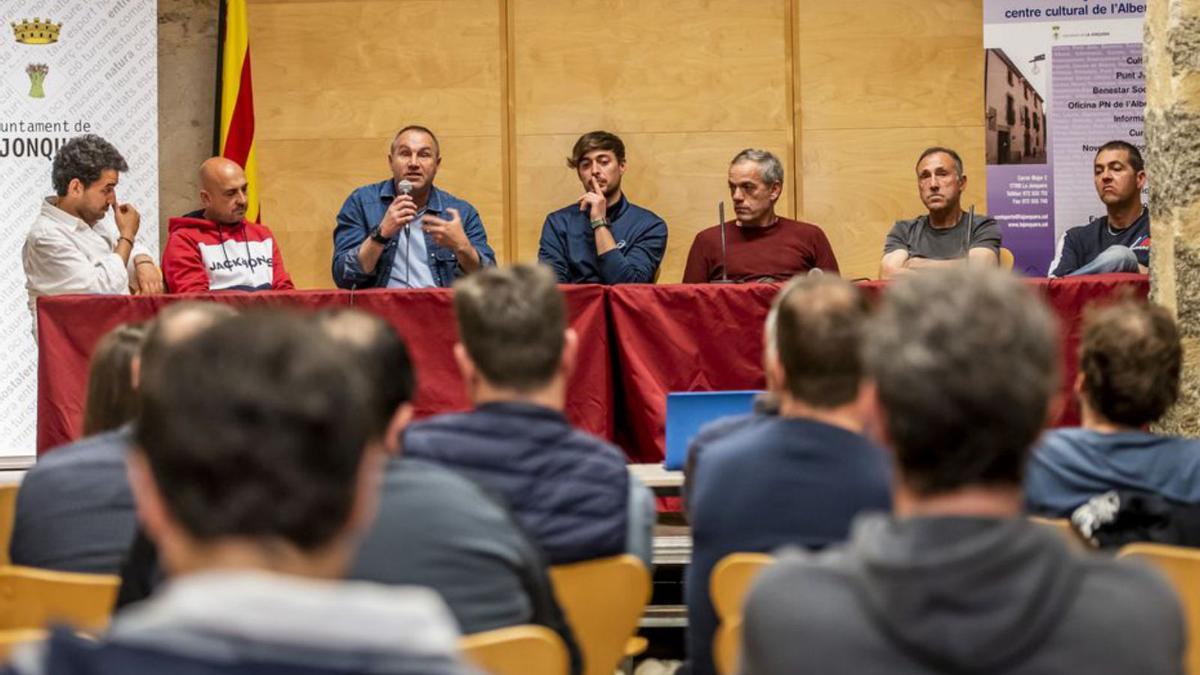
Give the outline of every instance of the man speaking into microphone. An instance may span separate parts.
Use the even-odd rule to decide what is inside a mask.
[[[487,242],[487,236],[477,210],[469,203],[435,187],[433,183],[441,161],[439,142],[433,132],[423,126],[411,125],[403,128],[394,137],[387,156],[392,175],[389,179],[357,188],[346,200],[338,214],[334,232],[333,279],[338,287],[350,289],[372,287],[403,288],[449,287],[455,279],[482,267],[495,265],[495,255]]]
[[[682,283],[782,281],[814,269],[839,275],[839,266],[826,236],[819,226],[778,216],[774,207],[783,192],[784,168],[776,156],[766,150],[744,149],[733,158],[728,173],[728,185],[735,212],[735,220],[702,230],[696,236],[690,248]]]

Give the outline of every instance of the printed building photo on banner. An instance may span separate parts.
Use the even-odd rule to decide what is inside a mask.
[[[130,169],[120,175],[115,198],[138,209],[141,224],[136,240],[158,258],[158,188],[157,3],[148,1],[82,2],[75,0],[5,0],[0,3],[0,205],[7,222],[0,236],[0,333],[0,439],[0,465],[8,458],[34,455],[36,444],[37,347],[31,330],[37,317],[31,316],[21,251],[25,240],[46,199],[55,193],[51,182],[51,164],[56,151],[71,138],[87,133],[99,134],[119,150]],[[111,211],[96,226],[113,224]],[[67,414],[82,415],[82,410],[70,409]],[[66,401],[67,408],[83,407]]]
[[[1046,164],[1046,132],[1044,96],[1001,49],[986,49],[985,55],[986,159],[986,164]],[[1036,69],[1039,62],[1044,62],[1044,53],[1031,58],[1031,66]]]

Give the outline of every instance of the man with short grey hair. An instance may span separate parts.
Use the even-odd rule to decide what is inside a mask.
[[[705,229],[697,234],[690,249],[683,277],[683,283],[700,283],[722,281],[782,281],[815,268],[838,275],[838,264],[825,233],[815,225],[778,216],[774,207],[783,193],[784,167],[775,155],[765,150],[744,149],[734,157],[729,168],[728,183],[735,216],[732,221]]]
[[[1001,235],[996,221],[987,216],[964,212],[961,207],[961,195],[967,184],[961,157],[951,148],[936,146],[924,149],[917,161],[916,174],[920,197],[928,212],[915,218],[896,221],[886,237],[880,268],[880,277],[885,279],[918,270],[959,266],[964,262],[976,266],[998,266],[1001,245]]]
[[[896,468],[894,515],[869,515],[856,519],[848,545],[819,554],[785,554],[756,581],[745,604],[742,674],[889,672],[897,675],[958,672],[1140,674],[1181,674],[1184,636],[1179,603],[1165,582],[1144,567],[1076,553],[1058,533],[1022,517],[1022,480],[1030,448],[1044,426],[1059,383],[1057,328],[1052,314],[1034,292],[1008,273],[962,267],[909,277],[892,285],[865,333],[864,364],[874,387],[875,429],[893,451]]]
[[[31,312],[36,332],[36,299],[45,295],[80,294],[150,294],[163,292],[162,275],[149,251],[135,240],[140,227],[140,214],[130,203],[117,203],[116,190],[120,173],[128,170],[127,162],[109,142],[93,133],[72,138],[57,151],[52,164],[52,182],[56,194],[43,200],[39,214],[29,231],[22,252]],[[115,227],[103,218],[111,209]]]

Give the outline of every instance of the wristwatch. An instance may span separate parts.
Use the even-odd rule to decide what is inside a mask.
[[[391,239],[384,236],[383,237],[380,226],[377,226],[371,230],[369,235],[372,240],[382,245],[387,245]]]
[[[601,227],[608,227],[610,224],[607,218],[603,218],[590,221],[590,225],[593,232]]]

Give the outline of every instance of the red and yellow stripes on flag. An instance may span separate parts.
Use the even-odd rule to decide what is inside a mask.
[[[252,222],[259,222],[260,209],[256,154],[254,144],[255,127],[246,0],[224,0],[225,17],[221,59],[220,124],[219,144],[220,154],[244,167],[248,182],[248,206],[245,218]]]

